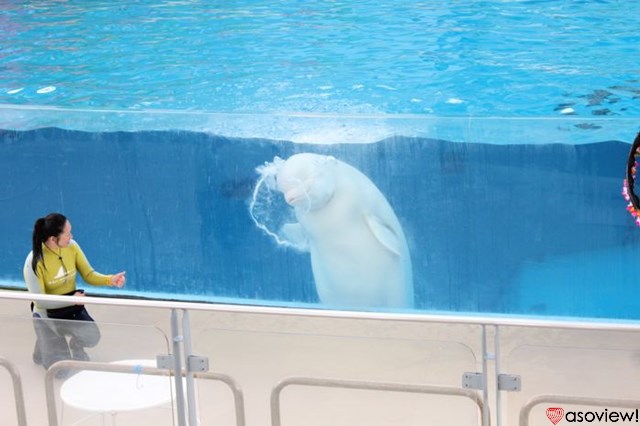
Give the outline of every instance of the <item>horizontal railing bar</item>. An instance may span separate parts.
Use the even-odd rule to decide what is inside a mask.
[[[166,376],[170,377],[174,375],[174,371],[160,368],[141,365],[131,365],[85,361],[65,360],[61,360],[51,365],[47,371],[45,377],[45,389],[49,422],[50,426],[58,426],[56,402],[54,386],[54,379],[57,372],[63,369],[72,369],[82,371],[95,371],[117,373],[123,373],[141,375]],[[225,374],[210,372],[193,372],[194,378],[224,382],[233,394],[237,426],[245,426],[245,416],[244,399],[242,391],[233,378]],[[182,371],[183,378],[187,374]]]
[[[145,308],[180,309],[199,311],[222,312],[253,314],[276,315],[298,317],[342,319],[374,320],[404,322],[507,326],[543,328],[596,330],[611,331],[640,331],[640,321],[611,320],[601,321],[591,320],[526,318],[513,316],[497,316],[479,315],[471,313],[464,315],[433,314],[400,312],[396,313],[386,312],[369,312],[261,306],[234,304],[227,304],[157,300],[148,300],[83,296],[82,297],[33,294],[23,291],[0,290],[0,299],[5,299],[31,301],[48,301],[65,302],[92,305],[103,305]]]
[[[304,386],[349,389],[393,392],[410,393],[417,393],[434,395],[457,396],[467,398],[474,402],[482,414],[483,410],[483,402],[479,395],[473,391],[465,389],[450,387],[415,384],[401,383],[371,382],[325,378],[295,377],[291,377],[283,380],[274,387],[271,393],[271,406],[272,426],[281,426],[280,396],[285,387],[297,385]]]

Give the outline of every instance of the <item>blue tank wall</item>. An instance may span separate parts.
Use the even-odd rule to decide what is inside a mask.
[[[0,279],[21,282],[21,266],[29,250],[33,220],[53,210],[65,213],[72,222],[75,237],[96,269],[103,272],[128,271],[127,292],[142,297],[168,293],[180,298],[203,300],[241,299],[246,303],[317,303],[308,256],[280,248],[254,225],[249,214],[249,202],[258,176],[254,168],[277,155],[284,158],[301,151],[330,154],[357,167],[372,179],[387,197],[403,225],[412,253],[417,309],[434,310],[640,318],[637,307],[610,312],[592,311],[599,303],[576,304],[580,298],[589,297],[590,275],[588,268],[576,268],[575,273],[545,288],[558,289],[573,299],[561,304],[551,302],[553,296],[522,287],[524,265],[544,265],[560,256],[576,255],[587,266],[592,253],[615,249],[638,255],[640,234],[626,213],[620,190],[629,145],[618,141],[580,145],[500,145],[485,141],[467,144],[425,139],[393,138],[373,144],[305,145],[282,141],[229,139],[201,133],[179,132],[89,133],[51,128],[32,131],[0,131],[0,223],[4,224],[0,244]],[[630,283],[635,276],[633,266],[622,265],[627,269],[611,273],[610,292],[622,302],[640,295]],[[544,280],[554,280],[556,268],[552,267]]]

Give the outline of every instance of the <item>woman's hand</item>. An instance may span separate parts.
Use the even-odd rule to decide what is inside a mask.
[[[110,280],[110,284],[112,287],[116,287],[120,288],[123,287],[126,281],[126,276],[125,278],[126,271],[122,271],[122,272],[112,275]]]
[[[76,290],[74,294],[72,295],[75,296],[80,297],[84,297],[85,295],[84,290]],[[83,305],[82,303],[78,303],[75,305]]]

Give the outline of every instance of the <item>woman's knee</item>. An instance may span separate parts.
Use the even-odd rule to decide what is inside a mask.
[[[85,347],[93,347],[97,345],[101,338],[101,334],[97,325],[91,321],[77,321],[74,325],[70,342],[70,344]]]

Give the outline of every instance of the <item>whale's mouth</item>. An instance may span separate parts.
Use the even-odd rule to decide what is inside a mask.
[[[311,210],[312,206],[311,192],[314,185],[313,179],[306,179],[290,178],[287,182],[283,182],[285,185],[279,185],[284,199],[287,204],[295,208],[306,208],[307,211]]]
[[[304,188],[296,187],[284,193],[285,202],[293,207],[300,206],[303,204],[310,204],[310,197],[307,191],[306,192]]]
[[[291,190],[284,194],[285,200],[289,205],[294,206],[299,203],[299,202],[302,198],[302,194],[299,191],[295,190]]]
[[[310,185],[301,185],[291,189],[283,194],[285,202],[289,205],[295,208],[301,209],[308,212],[318,209],[330,202],[334,195],[334,191],[328,191],[318,192],[323,190],[317,187],[313,187],[315,192],[312,198],[310,193],[312,189]]]

